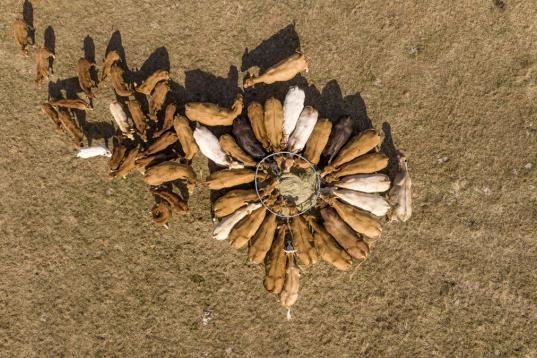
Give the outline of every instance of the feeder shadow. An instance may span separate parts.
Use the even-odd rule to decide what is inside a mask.
[[[30,26],[29,32],[29,36],[31,40],[31,44],[35,46],[35,34],[34,21],[33,6],[31,2],[27,0],[25,0],[23,4],[23,19],[26,24]]]

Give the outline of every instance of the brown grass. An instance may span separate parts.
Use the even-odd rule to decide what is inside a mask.
[[[491,1],[320,1],[316,2],[222,1],[33,1],[36,43],[42,45],[46,27],[48,42],[55,38],[54,72],[63,79],[76,76],[76,66],[86,35],[93,39],[99,64],[113,30],[120,30],[129,68],[140,67],[156,48],[167,48],[172,78],[187,89],[173,89],[184,100],[218,101],[223,107],[232,104],[234,82],[242,82],[241,61],[245,48],[252,50],[293,21],[311,70],[304,78],[321,92],[319,98],[326,112],[337,115],[348,102],[333,101],[333,97],[361,94],[374,127],[390,126],[394,144],[407,154],[414,185],[415,214],[408,223],[389,225],[365,263],[344,274],[322,263],[302,274],[300,295],[289,322],[276,298],[264,292],[262,267],[245,264],[246,255],[212,239],[208,189],[201,184],[191,198],[189,214],[172,218],[170,230],[155,227],[149,218],[150,195],[139,174],[109,182],[104,159],[77,160],[71,144],[39,112],[39,103],[47,99],[47,88],[34,88],[34,61],[21,56],[11,32],[12,19],[22,11],[22,1],[4,0],[0,6],[0,75],[4,84],[0,97],[2,133],[0,152],[0,356],[44,356],[294,356],[537,356],[537,322],[537,183],[537,60],[537,9],[532,1],[506,0],[503,11]],[[97,143],[111,120],[107,105],[113,98],[110,85],[96,90],[95,111],[86,117]],[[207,162],[198,154],[194,160],[194,169],[207,177]],[[283,44],[295,44],[297,39],[285,37]],[[268,46],[267,61],[276,49]]]

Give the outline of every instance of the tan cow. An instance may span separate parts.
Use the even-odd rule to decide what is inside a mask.
[[[120,56],[118,52],[114,50],[109,52],[104,59],[101,71],[101,77],[100,81],[103,82],[111,72],[111,68],[115,63],[116,62],[120,60]]]
[[[350,140],[338,153],[330,164],[324,171],[326,174],[330,173],[340,166],[357,158],[365,154],[374,148],[380,145],[381,141],[381,136],[379,132],[374,129],[369,129],[362,132]]]
[[[359,157],[354,160],[347,163],[342,166],[336,171],[325,177],[327,182],[335,182],[340,178],[346,176],[358,174],[369,174],[377,172],[385,168],[388,164],[389,159],[388,156],[382,153],[373,153],[369,154],[366,154]],[[331,170],[327,166],[320,176],[326,175]]]
[[[398,152],[399,167],[393,183],[393,186],[389,193],[389,200],[393,207],[389,215],[391,221],[398,220],[405,222],[412,216],[412,200],[411,187],[412,185],[410,176],[408,171],[407,160],[405,156],[402,152]]]
[[[62,99],[49,101],[50,104],[53,105],[60,107],[72,109],[85,110],[83,111],[93,110],[91,103],[89,103],[81,99],[77,98],[78,99]]]
[[[264,261],[266,255],[270,249],[272,245],[276,230],[277,226],[277,216],[271,213],[269,213],[265,218],[262,224],[252,239],[250,240],[251,244],[248,251],[248,255],[251,261],[258,264]]]
[[[41,106],[41,110],[49,119],[55,126],[56,130],[63,131],[61,123],[58,117],[58,112],[48,103],[43,103]]]
[[[324,221],[323,223],[325,228],[346,252],[352,257],[356,259],[365,259],[368,257],[369,249],[368,245],[341,219],[334,209],[326,207],[321,210],[321,214]]]
[[[265,149],[269,149],[269,140],[267,136],[264,119],[264,109],[262,105],[256,101],[252,101],[249,105],[247,111],[249,120],[254,134],[256,138],[262,145]]]
[[[236,186],[253,182],[255,178],[255,171],[247,169],[226,169],[217,171],[210,174],[206,181],[206,182],[210,190],[218,190],[226,188],[230,188]]]
[[[282,103],[278,99],[271,97],[265,102],[264,111],[264,125],[270,147],[273,151],[280,151],[283,138],[283,119],[284,119]]]
[[[328,119],[319,119],[316,123],[312,133],[309,138],[306,144],[304,154],[305,158],[309,160],[312,164],[318,164],[321,154],[325,147],[328,142],[330,135],[332,127],[332,122]]]
[[[192,159],[199,149],[195,141],[191,127],[189,122],[187,118],[183,116],[175,116],[173,123],[174,128],[183,151],[185,154],[185,159],[190,160]]]
[[[23,55],[28,56],[28,48],[27,50],[28,45],[33,45],[32,39],[30,35],[30,32],[33,28],[24,21],[25,20],[20,19],[16,19],[13,25],[13,30],[16,41]]]
[[[378,220],[368,213],[352,206],[345,204],[334,198],[328,198],[321,193],[321,199],[333,207],[341,218],[355,231],[372,239],[378,239],[382,232],[382,226]]]
[[[150,98],[149,103],[149,118],[156,122],[157,119],[157,113],[161,108],[165,101],[168,92],[170,88],[167,82],[159,82],[156,86]]]
[[[259,199],[255,190],[256,189],[235,189],[237,190],[232,190],[223,195],[216,200],[213,205],[213,210],[215,217],[223,217],[231,214],[238,209],[246,205],[250,202],[259,201]]]
[[[153,220],[157,225],[161,225],[168,228],[168,222],[172,216],[172,210],[170,205],[167,201],[163,200],[153,206],[150,212]]]
[[[153,91],[155,87],[159,82],[169,80],[169,72],[164,70],[159,69],[152,74],[140,85],[135,88],[136,91],[142,93],[146,95],[150,95]]]
[[[189,193],[192,193],[195,187],[196,179],[196,175],[193,170],[189,165],[179,163],[172,161],[165,161],[165,162],[158,164],[147,169],[143,180],[148,184],[153,186],[157,186],[167,182],[178,180],[185,180]]]
[[[297,251],[297,255],[303,265],[307,267],[318,262],[319,258],[318,254],[313,244],[313,237],[309,230],[305,221],[301,216],[297,216],[291,220],[290,225],[292,236],[292,243],[294,247]]]
[[[120,140],[119,142],[114,148],[109,163],[109,168],[111,173],[117,170],[119,166],[122,162],[124,159],[127,152],[128,148],[124,142],[123,144]],[[115,175],[110,175],[113,176]]]
[[[164,161],[170,160],[177,156],[173,153],[162,153],[162,152],[154,155],[146,156],[145,157],[145,153],[139,153],[139,155],[135,162],[136,168],[142,175],[146,175],[145,174],[146,169],[153,165],[155,165]]]
[[[297,266],[295,256],[293,253],[286,253],[286,262],[287,262],[285,274],[285,281],[283,289],[280,295],[280,301],[283,306],[289,310],[290,310],[291,306],[295,304],[298,298],[299,285],[300,271]],[[288,319],[290,319],[290,313],[288,313]]]
[[[335,241],[333,237],[319,224],[313,219],[308,219],[309,223],[312,227],[314,231],[314,243],[319,252],[321,259],[331,264],[338,269],[344,271],[348,270],[352,264],[352,259]]]
[[[36,85],[41,85],[44,80],[48,79],[50,75],[49,71],[52,72],[52,69],[50,65],[49,58],[55,58],[55,56],[52,52],[47,49],[43,47],[39,47],[36,52],[36,79],[35,81]]]
[[[132,90],[130,90],[130,86],[125,82],[124,74],[124,70],[119,66],[113,62],[110,69],[110,73],[112,81],[112,85],[115,91],[118,96],[128,97],[128,96],[132,95]]]
[[[267,291],[278,294],[282,291],[284,284],[286,264],[286,254],[284,250],[286,226],[282,225],[279,229],[275,240],[274,241],[270,250],[270,255],[266,263],[266,272],[264,280],[264,286]]]
[[[167,132],[161,136],[145,150],[144,154],[148,155],[152,155],[164,150],[173,144],[177,142],[178,139],[176,134],[173,132]]]
[[[228,126],[232,125],[235,118],[242,113],[243,105],[243,99],[240,94],[235,100],[231,108],[231,109],[221,107],[212,103],[193,102],[185,104],[185,115],[192,121],[196,121],[208,126]]]
[[[271,84],[277,82],[281,82],[291,80],[299,73],[304,71],[308,73],[308,66],[305,57],[302,53],[297,52],[291,56],[266,70],[266,72],[261,75],[248,78],[244,80],[244,88],[248,88],[260,83]]]
[[[95,98],[95,96],[91,90],[93,87],[97,87],[96,83],[92,80],[91,75],[91,68],[95,68],[95,63],[90,62],[84,58],[80,58],[77,63],[77,67],[79,84],[81,88],[88,98],[89,99]]]
[[[261,207],[257,209],[243,219],[233,228],[228,237],[229,242],[234,249],[239,249],[245,246],[248,242],[255,234],[261,225],[267,213],[267,209],[265,207]]]
[[[70,137],[77,148],[81,148],[83,141],[83,132],[72,117],[68,111],[64,110],[60,110],[58,113],[58,119],[64,129]]]
[[[151,188],[151,193],[165,201],[168,202],[175,211],[179,213],[183,213],[188,211],[188,205],[186,201],[182,199],[179,195],[171,191],[161,189]]]
[[[172,103],[171,103],[166,106],[164,120],[161,129],[158,130],[153,133],[153,138],[156,138],[160,136],[167,131],[173,127],[174,118],[176,110],[176,105]]]
[[[128,109],[130,113],[133,122],[136,128],[139,137],[145,142],[147,141],[147,124],[145,115],[143,111],[139,102],[135,98],[130,100],[126,101]]]
[[[221,147],[224,152],[229,156],[243,163],[247,167],[254,167],[257,165],[256,161],[239,146],[233,137],[229,134],[225,134],[219,137],[219,142]]]
[[[130,150],[125,156],[123,162],[121,163],[116,171],[112,171],[108,174],[112,177],[118,176],[124,178],[134,169],[136,168],[135,162],[139,154],[139,148],[134,148]]]

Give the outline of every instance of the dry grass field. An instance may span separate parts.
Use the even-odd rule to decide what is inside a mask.
[[[55,47],[54,85],[35,88],[34,57],[23,58],[16,46],[10,25],[23,10],[23,0],[2,0],[0,6],[0,124],[0,357],[282,357],[537,356],[537,7],[532,0],[427,0],[250,1],[34,0],[32,4],[37,43]],[[76,61],[86,52],[100,63],[108,46],[124,49],[128,67],[147,71],[168,65],[175,83],[174,92],[179,101],[204,100],[229,105],[241,86],[245,69],[253,65],[265,68],[299,48],[307,55],[311,71],[298,80],[309,87],[307,100],[316,105],[325,117],[350,113],[359,121],[386,130],[390,144],[406,152],[414,184],[414,214],[410,222],[386,225],[382,239],[374,246],[369,260],[342,273],[322,262],[302,274],[300,296],[289,321],[276,296],[268,295],[262,286],[263,268],[246,263],[247,255],[211,238],[210,193],[201,181],[190,199],[190,213],[172,218],[170,230],[154,227],[147,213],[152,201],[140,175],[109,181],[104,157],[80,161],[67,138],[57,133],[38,110],[50,91],[76,75]],[[108,103],[115,98],[110,86],[96,90],[95,111],[88,113],[84,126],[95,144],[105,142],[112,132]],[[199,153],[192,162],[197,173],[207,177],[207,161]],[[286,88],[276,85],[281,100]]]

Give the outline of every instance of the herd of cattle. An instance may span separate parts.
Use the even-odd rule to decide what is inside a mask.
[[[383,219],[406,221],[411,215],[411,183],[404,154],[399,153],[399,170],[393,181],[381,172],[387,167],[389,158],[379,151],[383,134],[374,129],[367,129],[352,137],[354,122],[349,115],[337,119],[319,118],[319,112],[311,106],[305,106],[305,91],[295,86],[290,88],[283,102],[273,96],[262,103],[254,101],[246,102],[240,94],[229,109],[210,103],[193,102],[184,104],[184,115],[178,104],[170,101],[170,73],[158,69],[139,84],[126,81],[126,66],[117,51],[109,51],[100,67],[100,80],[95,79],[96,65],[81,57],[77,64],[80,93],[87,98],[53,98],[40,106],[58,131],[65,133],[79,150],[79,157],[86,158],[98,155],[109,156],[109,177],[124,177],[136,169],[141,173],[155,199],[150,215],[156,224],[167,226],[173,212],[181,213],[188,210],[187,197],[196,187],[196,175],[189,163],[198,151],[222,169],[212,172],[205,182],[209,188],[221,194],[212,205],[215,222],[213,237],[218,240],[227,240],[236,250],[248,246],[247,254],[253,263],[266,263],[264,286],[268,291],[279,295],[282,304],[289,309],[297,300],[301,269],[323,260],[342,270],[350,269],[353,259],[364,260],[368,257],[370,244],[381,236]],[[117,127],[112,153],[104,147],[83,147],[84,134],[73,115],[73,111],[91,111],[96,97],[93,91],[109,78],[117,99],[110,104],[110,111]],[[303,215],[279,216],[271,209],[286,207],[291,214],[298,213],[298,204],[278,190],[282,176],[312,166],[317,169],[320,185],[314,206]],[[243,89],[259,85],[292,80],[298,73],[309,70],[305,56],[298,52],[259,75],[246,78]],[[36,84],[47,80],[50,72],[49,58],[55,55],[48,49],[40,46],[35,52],[37,66]],[[15,38],[23,54],[28,55],[31,28],[22,20],[16,20],[14,27]],[[208,126],[231,126],[230,132],[217,137]]]

